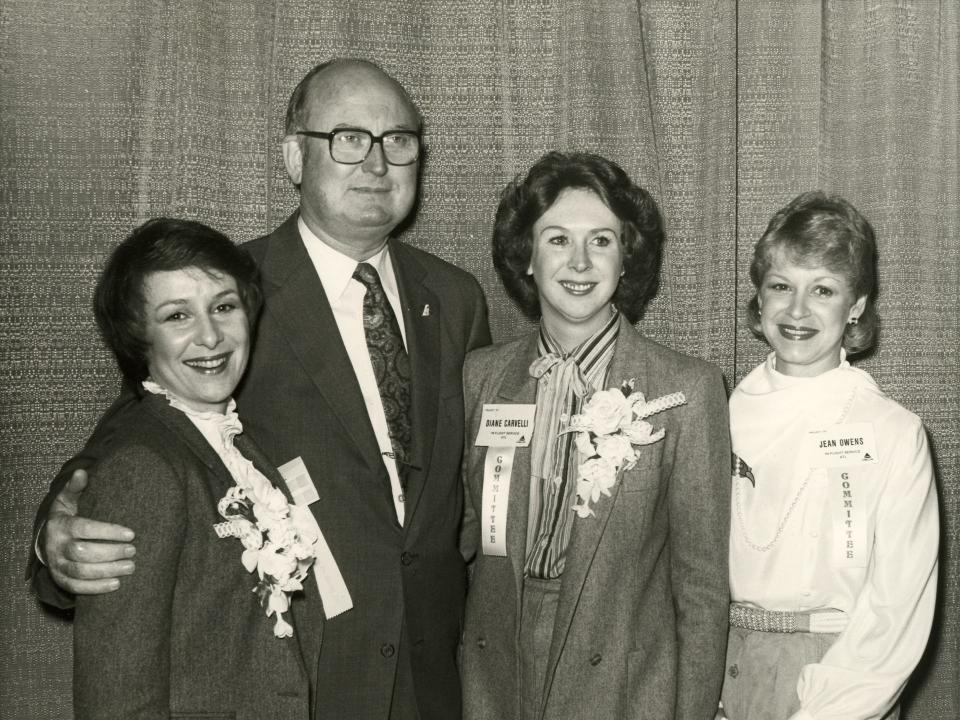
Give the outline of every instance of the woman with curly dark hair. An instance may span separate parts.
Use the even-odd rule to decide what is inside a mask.
[[[77,596],[74,629],[74,716],[79,720],[188,717],[304,719],[310,717],[310,684],[299,645],[317,634],[305,611],[293,628],[293,602],[299,611],[311,591],[305,579],[315,557],[319,533],[307,509],[295,505],[283,492],[283,478],[244,432],[232,397],[247,365],[253,329],[261,301],[257,266],[248,254],[216,230],[197,222],[158,217],[139,226],[113,250],[97,284],[93,310],[102,335],[136,397],[123,400],[122,415],[108,419],[107,437],[79,509],[84,517],[136,528],[137,570],[110,593]]]
[[[516,340],[475,351],[466,358],[464,380],[468,442],[464,468],[466,504],[462,546],[471,565],[462,654],[465,719],[712,717],[718,705],[727,628],[728,432],[725,395],[719,371],[712,365],[680,354],[642,337],[633,327],[656,290],[663,237],[660,215],[654,200],[615,163],[593,154],[552,152],[505,188],[495,219],[493,261],[507,290],[528,317],[539,320],[538,330]]]

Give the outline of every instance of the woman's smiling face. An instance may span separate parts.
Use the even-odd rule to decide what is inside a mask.
[[[609,319],[609,307],[623,267],[622,222],[597,194],[586,189],[572,188],[563,191],[536,222],[532,228],[533,244],[529,273],[533,276],[538,290],[542,321],[548,332],[568,351],[602,328]]]
[[[840,352],[847,322],[862,315],[866,301],[865,297],[856,298],[845,275],[824,266],[809,267],[793,262],[788,254],[780,249],[764,276],[758,294],[763,334],[776,353],[776,369],[786,375],[812,377],[837,367],[840,362]]]
[[[150,376],[154,381],[177,396],[194,410],[223,412],[246,367],[249,349],[249,325],[235,279],[227,275],[194,267],[179,270],[153,272],[144,279],[144,335],[148,346],[146,355]]]

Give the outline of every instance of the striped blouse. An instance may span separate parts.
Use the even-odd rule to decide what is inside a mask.
[[[561,576],[575,516],[571,509],[575,501],[576,473],[580,458],[573,442],[574,433],[559,434],[562,415],[571,415],[580,412],[584,396],[595,390],[603,389],[619,332],[619,314],[614,312],[605,326],[569,353],[565,353],[541,325],[538,341],[538,358],[531,367],[531,374],[538,377],[534,430],[531,442],[531,472],[525,574],[533,578],[554,579]]]

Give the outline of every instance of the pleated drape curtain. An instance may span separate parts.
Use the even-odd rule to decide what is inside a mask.
[[[960,569],[957,558],[960,510],[960,159],[957,118],[960,89],[960,14],[956,0],[393,0],[343,0],[335,3],[247,0],[188,2],[133,0],[4,0],[0,6],[0,374],[0,543],[0,718],[60,718],[70,716],[71,640],[69,623],[43,612],[26,590],[23,574],[34,509],[58,465],[78,448],[117,389],[117,375],[93,328],[88,300],[104,254],[138,222],[162,214],[200,219],[243,241],[270,230],[297,206],[279,154],[284,108],[295,81],[317,61],[340,55],[371,57],[408,86],[426,116],[426,147],[418,218],[405,238],[475,273],[487,292],[495,339],[513,337],[525,323],[499,286],[489,258],[490,227],[500,188],[547,149],[585,149],[615,159],[659,200],[668,235],[659,294],[639,327],[650,337],[720,365],[731,388],[767,351],[745,328],[744,308],[752,293],[747,273],[753,245],[771,214],[802,190],[821,188],[843,194],[873,221],[880,245],[882,339],[878,350],[862,364],[890,394],[925,420],[937,459],[944,527],[940,611],[928,654],[912,688],[907,717],[952,720],[960,714]]]

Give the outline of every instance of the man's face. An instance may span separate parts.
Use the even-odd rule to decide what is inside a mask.
[[[297,136],[286,140],[285,157],[291,178],[300,183],[301,215],[309,227],[326,235],[340,251],[360,260],[379,249],[387,235],[409,214],[415,200],[418,165],[394,166],[386,163],[381,144],[375,143],[363,163],[351,165],[337,163],[330,157],[328,140]],[[386,77],[370,67],[349,66],[331,68],[315,78],[308,89],[306,130],[326,132],[343,127],[364,129],[376,136],[395,130],[419,130],[419,118],[399,88]]]

